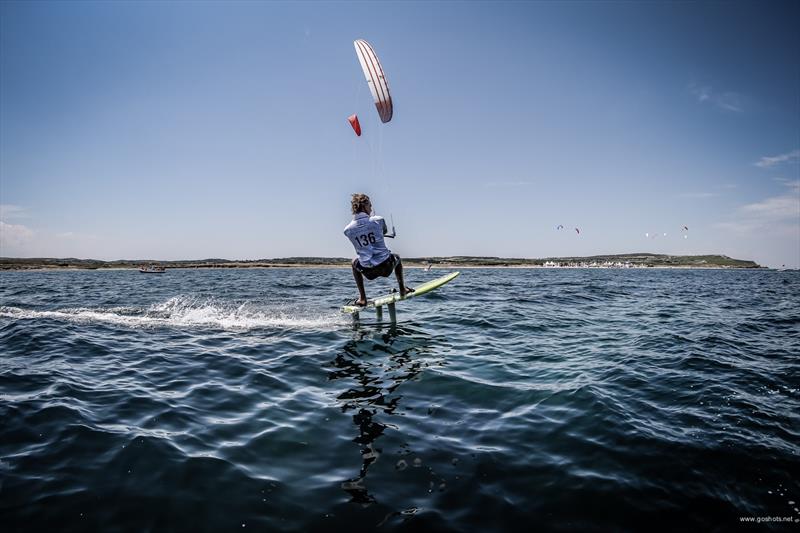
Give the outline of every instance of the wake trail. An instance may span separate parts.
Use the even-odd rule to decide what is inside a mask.
[[[8,306],[0,306],[0,317],[15,320],[27,320],[50,319],[90,324],[95,323],[111,324],[134,329],[163,327],[172,328],[196,327],[230,330],[249,330],[265,328],[294,329],[336,329],[348,323],[345,317],[337,311],[305,308],[288,308],[284,306],[265,306],[246,302],[238,303],[184,296],[176,296],[147,308],[135,307],[119,307],[101,308],[81,307],[52,310],[34,310]]]

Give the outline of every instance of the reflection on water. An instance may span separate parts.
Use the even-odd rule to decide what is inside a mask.
[[[363,504],[377,503],[375,497],[369,493],[365,483],[369,467],[379,459],[382,449],[376,446],[376,442],[387,429],[398,430],[397,426],[390,423],[389,417],[395,416],[402,396],[398,390],[403,383],[412,379],[429,366],[443,364],[441,359],[431,358],[432,349],[430,337],[411,327],[393,324],[375,329],[355,329],[354,338],[343,346],[331,364],[337,369],[327,374],[330,381],[350,379],[353,385],[336,397],[343,413],[351,413],[358,434],[352,439],[359,447],[363,463],[357,476],[343,482],[342,487],[351,497],[351,502]]]

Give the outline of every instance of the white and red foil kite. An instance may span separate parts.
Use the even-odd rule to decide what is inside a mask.
[[[367,41],[360,39],[353,42],[356,53],[372,95],[377,110],[382,122],[386,123],[391,120],[393,113],[393,105],[387,81],[383,69],[373,48]]]

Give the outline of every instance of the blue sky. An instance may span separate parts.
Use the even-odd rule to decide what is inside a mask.
[[[366,191],[379,214],[392,214],[398,233],[392,249],[404,256],[473,255],[532,257],[638,252],[688,254],[719,253],[771,266],[800,265],[800,64],[797,2],[652,3],[608,2],[420,3],[4,2],[0,7],[0,256],[182,259],[213,257],[236,259],[295,256],[352,256],[353,250],[341,231],[349,219],[349,194]],[[380,124],[351,42],[359,37],[371,42],[383,64],[396,106],[392,122]],[[355,138],[345,118],[356,112],[365,132]]]

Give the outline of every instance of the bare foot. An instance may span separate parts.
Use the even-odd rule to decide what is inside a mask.
[[[354,305],[361,307],[363,307],[367,305],[367,301],[364,299],[360,299],[356,300]]]
[[[415,292],[414,288],[406,287],[405,288],[401,287],[400,292],[400,294],[401,298],[405,298],[407,294],[409,294]]]

